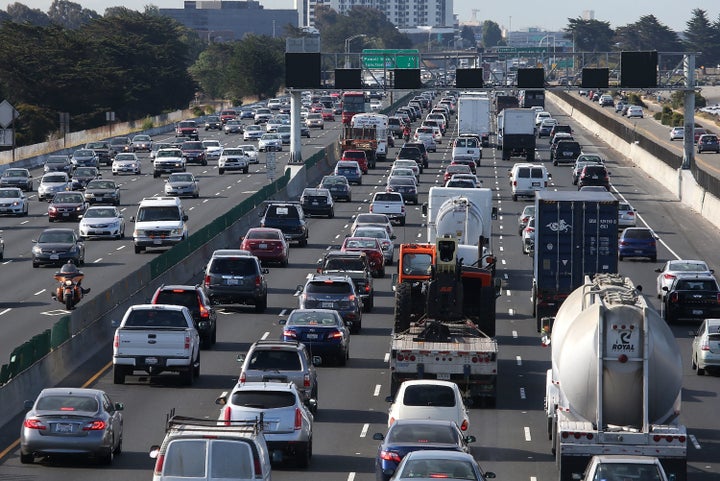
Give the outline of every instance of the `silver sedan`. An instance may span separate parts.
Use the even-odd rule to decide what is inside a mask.
[[[658,273],[656,285],[657,289],[657,297],[662,298],[665,291],[662,289],[666,287],[669,289],[678,274],[706,274],[711,275],[714,271],[710,269],[705,261],[699,260],[684,260],[672,260],[668,261],[660,268],[655,269],[655,272]]]
[[[22,464],[32,464],[36,456],[73,455],[91,455],[97,457],[105,464],[112,464],[115,454],[121,453],[123,434],[123,404],[113,402],[105,392],[94,389],[72,388],[49,388],[41,391],[35,402],[26,401],[27,413],[22,424],[20,443],[21,450],[20,455]]]
[[[92,237],[99,238],[111,238],[122,239],[125,235],[125,220],[117,207],[111,206],[94,206],[87,209],[79,224],[79,236],[84,239]]]
[[[165,194],[169,196],[188,197],[199,198],[199,183],[192,173],[187,173],[172,173],[168,178],[165,184]]]

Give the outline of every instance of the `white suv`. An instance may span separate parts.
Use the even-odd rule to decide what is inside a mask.
[[[260,418],[264,420],[263,434],[266,439],[273,461],[282,462],[289,458],[295,461],[296,466],[304,468],[308,466],[312,455],[313,415],[302,401],[294,383],[270,382],[247,382],[243,384],[237,384],[230,393],[224,392],[216,400],[216,404],[222,406],[219,418],[220,422],[249,421]]]
[[[454,421],[463,432],[467,432],[469,425],[469,416],[457,384],[450,381],[424,379],[420,380],[405,381],[401,384],[394,399],[390,397],[386,398],[387,402],[392,402],[388,416],[388,427],[399,419],[430,419]]]
[[[133,234],[135,253],[141,253],[149,247],[164,247],[173,246],[186,239],[188,235],[186,222],[188,217],[185,213],[179,198],[175,197],[150,197],[144,199],[140,202],[136,216],[131,217],[130,221],[135,223]]]
[[[250,158],[243,148],[225,148],[222,153],[218,161],[218,172],[221,176],[226,171],[239,170],[246,174],[249,172],[249,166]]]

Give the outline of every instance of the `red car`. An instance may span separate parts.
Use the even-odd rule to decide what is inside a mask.
[[[78,221],[83,216],[89,205],[86,201],[82,192],[70,191],[65,192],[59,192],[54,195],[51,202],[48,207],[48,218],[49,222],[60,221]]]
[[[288,244],[281,230],[276,228],[268,228],[259,227],[249,229],[245,236],[241,238],[240,249],[249,251],[263,263],[272,262],[278,263],[283,267],[287,267],[289,260],[289,249]]]
[[[346,237],[341,248],[342,251],[361,251],[366,253],[372,276],[382,278],[385,274],[385,267],[384,256],[381,245],[378,239],[369,237]]]
[[[470,159],[461,158],[457,158],[452,160],[450,165],[467,165],[470,169],[473,174],[476,174],[476,165],[474,160]]]
[[[310,112],[315,113],[322,113],[324,107],[322,104],[318,103],[315,103],[310,106]]]
[[[455,174],[472,174],[472,170],[470,169],[469,165],[459,164],[450,164],[446,169],[444,174],[443,183],[445,183]]]
[[[322,117],[324,121],[335,121],[335,115],[333,110],[331,109],[323,108],[321,112]]]
[[[366,152],[362,150],[345,150],[342,154],[341,160],[357,161],[363,174],[368,174],[368,162]]]

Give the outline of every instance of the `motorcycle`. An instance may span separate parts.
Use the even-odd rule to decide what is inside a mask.
[[[79,284],[85,276],[81,273],[66,273],[58,272],[53,276],[59,283],[52,297],[56,300],[64,304],[67,310],[72,310],[78,302],[79,303],[83,296],[83,289]]]

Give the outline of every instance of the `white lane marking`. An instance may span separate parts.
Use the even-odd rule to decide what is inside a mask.
[[[517,355],[519,356],[516,356],[516,362],[518,366],[521,366],[522,365],[522,361],[521,356]]]
[[[502,221],[503,220],[503,216],[499,216],[499,220]]]
[[[29,220],[24,220],[26,221],[22,221],[21,224],[22,225],[23,225],[29,222]]]
[[[502,225],[499,226],[501,230],[505,227]]]
[[[503,265],[506,265],[506,260],[504,259],[502,259],[501,262]]]
[[[500,252],[503,252],[504,251],[504,247],[502,246],[499,247]]]
[[[203,203],[207,203],[209,200],[210,199],[205,199],[201,202]]]
[[[43,289],[34,293],[35,296],[39,295],[45,292],[46,290],[47,289]]]
[[[503,275],[506,280],[509,279],[508,275],[509,274],[505,273]]]
[[[369,429],[369,424],[365,423],[367,424],[364,424],[360,434],[361,439],[362,438],[366,437],[367,433]]]
[[[530,428],[528,427],[524,427],[524,432],[525,440],[529,442],[531,441]]]
[[[381,385],[379,384],[378,383],[375,387],[373,394],[374,397],[380,396],[379,395],[381,389]]]
[[[507,297],[511,296],[511,292],[508,288],[506,291],[506,296],[509,296]]]
[[[270,333],[269,332],[269,331],[267,331],[261,336],[261,340],[266,340]]]
[[[347,481],[354,481],[356,472],[350,472],[348,475]]]
[[[689,437],[694,447],[699,450],[701,449],[701,446],[694,435],[690,434]]]
[[[501,241],[503,240],[503,236],[501,235],[500,234],[498,239]]]
[[[102,261],[104,259],[101,257],[92,262],[94,263],[98,263]]]
[[[421,238],[422,237],[422,233],[419,232],[417,235],[417,238]]]
[[[522,387],[520,389],[520,398],[524,400],[526,397],[525,389],[526,388]]]
[[[117,246],[116,251],[118,251],[123,249],[127,246],[123,245],[118,247]]]
[[[11,308],[8,308],[4,309],[4,310],[0,312],[0,315],[3,315],[11,310]]]
[[[511,308],[509,310],[508,308],[508,313],[510,316],[514,316],[515,312],[515,310]]]
[[[516,339],[518,338],[518,332],[515,330],[513,330],[512,333],[512,337]]]
[[[385,353],[384,357],[384,361],[385,363],[389,362],[390,357],[390,353]]]
[[[537,477],[533,476],[531,476],[530,479],[530,481],[537,481]]]

